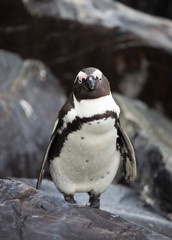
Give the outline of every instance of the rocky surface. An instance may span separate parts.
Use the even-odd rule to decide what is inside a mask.
[[[115,214],[111,214],[101,210],[83,207],[78,205],[74,206],[58,198],[44,192],[35,190],[35,189],[21,182],[13,180],[0,180],[0,231],[2,240],[27,239],[47,239],[45,240],[54,239],[81,239],[79,240],[90,239],[104,239],[108,240],[113,239],[127,239],[160,240],[168,240],[170,238],[154,232],[133,223],[125,220]]]
[[[51,0],[47,1],[27,0],[0,0],[0,48],[7,49],[18,53],[25,58],[33,58],[40,59],[50,67],[55,75],[59,77],[63,84],[69,92],[76,74],[81,68],[91,66],[99,67],[111,81],[112,89],[122,93],[133,98],[139,98],[148,103],[150,106],[155,107],[165,112],[168,116],[172,117],[172,107],[171,103],[172,99],[171,91],[172,87],[171,77],[172,55],[172,22],[167,20],[153,17],[133,10],[115,1],[109,0],[84,0],[80,1],[76,0]]]
[[[0,125],[0,177],[12,176],[37,177],[40,166],[40,162],[43,156],[46,146],[48,143],[53,126],[59,109],[63,104],[65,99],[64,94],[58,82],[46,67],[40,61],[32,60],[27,60],[23,61],[18,55],[1,50],[0,53],[0,114],[1,118]]]
[[[130,137],[132,140],[135,149],[137,162],[138,174],[137,178],[134,184],[135,188],[139,191],[148,203],[155,207],[164,211],[168,214],[170,218],[172,211],[172,187],[171,189],[172,183],[172,122],[165,117],[161,114],[155,111],[150,109],[143,103],[126,98],[116,94],[114,96],[121,108],[122,112],[121,116],[121,120]]]
[[[171,0],[165,0],[167,1],[161,0],[142,0],[138,1],[132,0],[117,0],[120,2],[126,4],[126,5],[143,12],[148,13],[150,14],[159,16],[172,19],[172,4]]]
[[[160,234],[170,237],[172,237],[172,223],[164,217],[157,212],[152,209],[149,205],[146,205],[142,198],[136,194],[134,190],[126,186],[119,184],[113,184],[101,195],[101,209],[111,213],[116,214],[123,218],[140,225]],[[41,187],[41,190],[47,193],[52,196],[59,198],[63,200],[63,196],[56,188],[53,182],[48,180],[43,180]],[[88,194],[75,193],[75,197],[77,201],[80,206],[85,206],[86,202],[88,202]],[[36,183],[36,179],[21,179],[21,181],[35,188]]]

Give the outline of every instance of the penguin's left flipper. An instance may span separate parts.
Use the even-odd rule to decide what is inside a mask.
[[[134,150],[132,145],[127,135],[123,129],[121,125],[119,120],[117,120],[116,124],[118,137],[117,140],[117,148],[120,152],[121,157],[122,159],[122,163],[124,172],[125,180],[129,183],[134,181],[136,177],[137,173],[136,164],[136,160]]]
[[[39,174],[36,186],[36,189],[40,189],[40,186],[44,175],[45,167],[46,164],[48,160],[49,152],[51,146],[56,135],[56,130],[58,127],[59,120],[58,117],[55,123],[54,129],[53,130],[52,135],[49,142],[46,152],[43,158]]]

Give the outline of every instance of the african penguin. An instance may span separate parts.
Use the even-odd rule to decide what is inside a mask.
[[[86,205],[92,207],[99,208],[100,204],[100,196],[112,182],[118,170],[120,159],[122,160],[125,178],[127,182],[133,182],[136,176],[136,162],[133,148],[129,139],[121,126],[119,119],[120,109],[112,97],[109,82],[100,70],[90,67],[81,70],[76,77],[73,86],[73,91],[59,112],[46,153],[42,162],[41,168],[36,188],[39,189],[43,176],[46,162],[48,161],[51,176],[58,190],[64,195],[64,199],[71,203],[75,203],[74,197],[74,193],[79,192],[87,192],[89,195],[89,201]]]

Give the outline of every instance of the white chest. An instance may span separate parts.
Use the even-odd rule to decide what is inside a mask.
[[[66,193],[83,192],[88,192],[92,191],[100,193],[104,191],[112,181],[116,174],[119,164],[120,155],[116,150],[116,143],[117,133],[115,127],[114,128],[115,119],[109,118],[107,119],[98,120],[83,124],[81,129],[68,135],[67,139],[65,142],[59,157],[53,160],[50,166],[50,171],[53,179],[57,187],[61,191]]]

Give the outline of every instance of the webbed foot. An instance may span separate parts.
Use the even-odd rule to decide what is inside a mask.
[[[86,206],[96,208],[100,208],[100,198],[101,194],[94,194],[89,192],[88,195],[89,193],[89,201],[86,205]]]
[[[65,201],[66,201],[72,204],[76,204],[77,203],[74,198],[74,195],[72,194],[65,194],[64,197]]]

